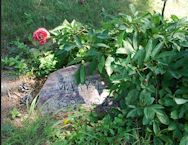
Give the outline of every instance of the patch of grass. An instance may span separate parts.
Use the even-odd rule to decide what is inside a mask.
[[[53,125],[54,125],[54,121],[46,117],[39,117],[34,121],[30,121],[28,120],[24,122],[23,127],[19,128],[16,127],[8,123],[2,125],[2,131],[1,129],[2,139],[2,144],[5,145],[39,145],[44,144],[57,138],[58,138],[57,134],[58,132],[59,131],[55,129]]]
[[[86,24],[90,24],[96,26],[100,26],[102,19],[102,9],[105,9],[106,12],[110,14],[116,14],[122,12],[128,13],[128,6],[130,3],[134,3],[138,9],[147,9],[148,5],[147,0],[141,0],[143,1],[136,0],[132,1],[128,0],[87,0],[82,6],[78,1],[80,0],[52,0],[54,1],[48,0],[17,0],[15,1],[7,0],[2,3],[2,46],[6,46],[8,42],[18,39],[24,40],[28,40],[28,36],[35,30],[39,27],[44,27],[48,29],[52,29],[63,22],[64,19],[70,20],[70,21],[74,19],[82,23]]]

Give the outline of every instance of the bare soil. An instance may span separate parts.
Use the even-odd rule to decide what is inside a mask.
[[[26,104],[24,104],[22,100],[27,96],[29,95],[32,96],[32,99],[38,94],[41,88],[44,83],[45,79],[42,79],[40,80],[33,77],[27,76],[19,76],[19,77],[11,73],[11,71],[7,71],[3,70],[1,72],[1,123],[10,122],[19,127],[20,126],[22,125],[22,121],[28,114]],[[10,111],[14,108],[15,108],[20,112],[21,116],[12,120],[11,118]],[[26,88],[26,90],[22,89],[25,88]]]

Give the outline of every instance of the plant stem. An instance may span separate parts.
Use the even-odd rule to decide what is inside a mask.
[[[162,10],[162,16],[164,19],[164,13],[167,1],[168,0],[164,0],[164,2]]]

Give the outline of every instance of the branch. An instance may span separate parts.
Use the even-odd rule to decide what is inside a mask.
[[[162,16],[164,19],[164,13],[167,1],[168,0],[163,0],[164,2],[162,10]]]

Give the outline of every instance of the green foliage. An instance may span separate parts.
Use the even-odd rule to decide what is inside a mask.
[[[80,64],[80,68],[77,73],[76,76],[79,83],[84,83],[87,73],[85,68],[86,64],[90,67],[89,74],[98,71],[108,84],[108,88],[115,100],[120,105],[112,109],[102,117],[96,113],[89,114],[81,114],[64,126],[65,130],[60,134],[64,137],[56,139],[54,144],[141,144],[148,145],[152,144],[156,145],[161,144],[176,144],[185,145],[187,141],[188,127],[188,93],[187,89],[188,85],[188,65],[185,64],[188,62],[188,19],[178,19],[174,15],[170,21],[164,20],[160,14],[142,13],[137,12],[132,5],[131,7],[132,15],[119,14],[117,17],[109,17],[112,19],[103,23],[101,29],[94,29],[75,21],[69,22],[65,20],[62,25],[50,31],[53,38],[53,43],[51,50],[45,49],[34,49],[33,56],[34,71],[42,74],[46,74],[60,67],[75,64]],[[25,141],[30,141],[28,137]],[[28,142],[21,141],[27,144]]]
[[[2,12],[3,10],[2,17],[3,20],[2,25],[2,46],[6,46],[8,42],[12,41],[19,38],[23,41],[27,40],[27,36],[37,28],[42,26],[48,29],[51,29],[60,24],[61,24],[64,19],[71,21],[75,19],[85,24],[90,24],[98,27],[103,19],[104,11],[105,9],[105,13],[116,14],[120,12],[128,12],[128,4],[131,3],[127,0],[121,0],[117,1],[111,0],[87,0],[82,6],[79,2],[79,0],[73,0],[69,1],[65,0],[54,0],[53,2],[50,0],[20,0],[14,1],[6,0],[2,5]],[[138,0],[134,3],[137,5],[137,9],[144,9],[148,8],[148,0],[139,1]]]
[[[2,143],[4,145],[13,145],[17,144],[22,145],[35,145],[48,144],[53,142],[59,138],[59,130],[55,128],[55,122],[51,119],[47,117],[43,117],[39,116],[33,121],[29,121],[29,119],[25,120],[25,121],[22,128],[18,128],[10,125],[11,124],[4,124],[2,129],[1,132],[3,134]]]
[[[53,51],[49,50],[49,46],[47,44],[45,47],[39,48],[34,48],[23,43],[18,40],[11,42],[9,48],[9,52],[8,56],[3,57],[2,60],[2,67],[5,69],[14,69],[16,73],[21,74],[25,74],[29,73],[33,74],[38,77],[43,77],[58,68],[56,65],[57,61]],[[8,57],[11,56],[13,57]]]
[[[11,119],[15,119],[16,117],[20,117],[21,115],[19,111],[17,110],[18,109],[14,107],[10,112],[11,118]]]
[[[161,15],[157,14],[143,13],[136,12],[132,6],[132,15],[126,15],[122,14],[103,24],[102,28],[97,30],[91,29],[76,22],[68,23],[66,20],[61,27],[52,31],[55,36],[54,38],[59,47],[59,51],[67,56],[69,64],[76,64],[82,62],[88,62],[91,67],[97,69],[99,73],[105,77],[106,81],[110,82],[108,86],[114,97],[120,104],[119,108],[115,108],[121,112],[114,114],[110,114],[112,120],[109,120],[100,126],[98,122],[93,128],[89,125],[84,125],[79,127],[75,134],[70,136],[66,141],[71,141],[75,144],[81,144],[85,142],[93,144],[107,144],[112,142],[122,138],[126,140],[126,143],[135,144],[173,144],[184,143],[186,139],[188,118],[187,113],[188,103],[188,93],[186,88],[188,87],[188,67],[186,63],[188,60],[188,36],[188,23],[187,19],[174,19],[173,16],[171,21],[164,20]],[[85,74],[82,64],[79,71],[80,81],[82,84]],[[102,131],[104,126],[109,126],[103,133]],[[122,118],[122,122],[116,117],[120,115]],[[96,131],[97,125],[99,125],[100,131]],[[121,129],[123,133],[119,133],[117,129]],[[111,132],[116,139],[110,137]],[[103,121],[109,116],[106,115]],[[117,124],[113,123],[116,119]],[[124,127],[121,127],[121,122]],[[106,139],[104,135],[108,136]]]
[[[22,74],[28,72],[28,67],[24,59],[22,59],[18,56],[14,57],[9,57],[5,56],[7,57],[2,58],[2,67],[5,68],[13,69],[17,70],[18,75],[19,74]]]

